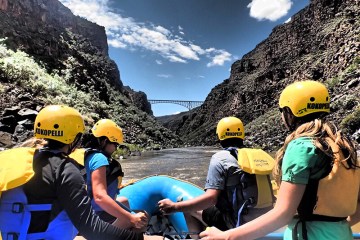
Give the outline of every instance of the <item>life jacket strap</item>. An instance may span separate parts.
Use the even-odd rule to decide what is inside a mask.
[[[241,220],[243,211],[247,208],[248,203],[249,199],[247,199],[247,201],[246,199],[240,208],[238,212],[238,217],[237,221],[236,226],[237,227],[241,225]]]
[[[44,233],[42,232],[38,233],[27,233],[26,236],[26,240],[33,240],[44,239]],[[19,240],[19,234],[14,232],[10,232],[6,234],[6,238],[2,240]]]
[[[307,234],[306,221],[299,219],[295,225],[293,230],[292,233],[292,239],[294,240],[298,240],[298,224],[301,223],[302,227],[302,236],[303,240],[308,240]]]
[[[21,202],[7,203],[3,203],[5,202],[1,203],[2,207],[1,206],[2,211],[6,211],[14,213],[21,213],[25,210],[28,211],[50,211],[52,207],[52,204],[25,204]]]
[[[295,219],[299,219],[303,221],[324,221],[333,222],[337,222],[341,221],[346,220],[346,217],[339,217],[327,216],[321,215],[313,214],[309,216],[307,216],[295,215],[294,217]]]

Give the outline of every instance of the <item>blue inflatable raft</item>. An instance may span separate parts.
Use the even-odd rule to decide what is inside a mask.
[[[162,199],[167,198],[175,202],[178,201],[187,200],[203,194],[204,192],[201,188],[191,183],[167,176],[163,175],[155,175],[157,176],[152,176],[141,179],[121,189],[119,195],[128,198],[132,211],[144,210],[151,216],[156,218],[156,221],[162,221],[157,225],[163,225],[171,226],[173,229],[161,229],[161,227],[154,225],[154,220],[150,222],[149,230],[151,234],[156,234],[157,231],[160,234],[169,234],[169,235],[177,233],[177,235],[181,236],[185,235],[189,232],[183,213],[179,212],[166,216],[167,220],[159,213],[158,202]],[[164,222],[168,221],[168,225]]]
[[[118,195],[128,198],[130,205],[132,211],[138,211],[145,210],[151,217],[151,218],[148,228],[147,234],[154,235],[165,235],[174,236],[175,239],[182,239],[186,237],[189,232],[184,215],[180,212],[165,216],[160,213],[157,202],[162,199],[167,198],[175,202],[191,199],[204,193],[203,189],[189,182],[164,175],[154,175],[139,180],[129,184],[121,189]],[[283,239],[283,233],[279,232],[274,232],[260,239]],[[354,233],[354,239],[360,239],[360,233]]]

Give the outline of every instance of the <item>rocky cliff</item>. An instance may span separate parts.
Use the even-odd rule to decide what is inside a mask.
[[[157,124],[151,115],[151,108],[145,93],[135,92],[122,84],[118,68],[108,56],[108,48],[104,28],[73,15],[69,10],[56,0],[0,0],[0,38],[7,38],[0,40],[0,103],[1,107],[0,128],[0,147],[11,146],[22,141],[30,136],[34,117],[42,106],[53,103],[64,103],[78,108],[85,116],[89,124],[100,118],[113,118],[123,127],[128,142],[145,146],[160,146],[167,147],[178,146],[182,143],[173,133]],[[333,114],[330,118],[360,142],[360,112],[359,105],[360,72],[359,68],[360,32],[359,0],[312,0],[310,5],[292,17],[291,21],[274,28],[270,36],[232,65],[231,74],[224,82],[213,88],[201,107],[180,115],[159,119],[169,128],[179,134],[186,143],[193,145],[212,145],[216,143],[215,129],[217,121],[225,116],[233,115],[241,118],[246,126],[246,144],[275,150],[284,139],[285,133],[282,129],[277,103],[280,92],[286,85],[296,80],[311,79],[323,82],[329,87],[332,98],[331,109]],[[34,59],[37,65],[26,66],[29,57]],[[10,51],[5,51],[1,47],[2,40]],[[44,68],[46,73],[38,74]],[[29,54],[23,58],[22,52]]]
[[[123,86],[117,66],[108,56],[108,46],[104,27],[99,26],[84,19],[73,15],[70,10],[56,0],[0,0],[0,45],[0,74],[0,106],[0,147],[9,147],[24,140],[30,136],[34,117],[40,108],[48,104],[66,104],[78,108],[84,115],[89,125],[100,118],[112,118],[123,127],[127,142],[137,144],[145,147],[158,146],[168,147],[177,146],[182,144],[178,137],[155,121],[145,93],[133,91],[131,88]]]
[[[312,0],[309,6],[294,15],[290,21],[274,28],[269,37],[257,45],[255,49],[245,55],[239,60],[232,64],[230,77],[212,89],[205,102],[198,110],[169,119],[163,118],[158,119],[169,128],[181,135],[183,139],[192,145],[213,145],[217,141],[215,131],[217,121],[226,116],[236,116],[242,119],[245,124],[247,144],[273,149],[277,148],[284,138],[285,133],[282,127],[277,102],[281,90],[288,84],[297,80],[311,79],[323,82],[330,88],[332,99],[331,110],[333,114],[331,119],[342,126],[344,130],[351,134],[360,141],[359,133],[360,123],[360,54],[360,8],[359,0]]]

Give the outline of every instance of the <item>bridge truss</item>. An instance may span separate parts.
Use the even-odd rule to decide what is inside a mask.
[[[151,104],[166,103],[177,104],[185,107],[190,110],[197,107],[201,106],[204,102],[205,101],[196,101],[178,100],[148,100]]]

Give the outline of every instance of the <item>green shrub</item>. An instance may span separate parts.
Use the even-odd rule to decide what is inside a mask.
[[[333,89],[335,87],[340,84],[342,79],[338,76],[337,76],[333,78],[331,78],[326,80],[325,84],[325,86],[326,84],[329,89]]]
[[[341,121],[340,126],[343,129],[349,130],[350,133],[353,133],[360,128],[360,107],[357,107],[354,112],[348,115]]]
[[[0,94],[3,94],[5,91],[5,89],[4,85],[0,82]]]
[[[163,140],[170,138],[175,138],[181,144],[179,139],[174,133],[167,131],[150,116],[136,107],[121,91],[121,82],[117,85],[111,84],[114,72],[113,63],[105,56],[99,53],[97,49],[88,45],[90,43],[79,43],[77,37],[68,32],[69,36],[62,38],[62,41],[69,41],[65,44],[69,49],[69,57],[59,60],[58,69],[49,70],[27,54],[21,51],[12,51],[5,46],[5,39],[0,39],[0,81],[18,86],[32,95],[45,104],[65,104],[75,108],[80,111],[88,123],[93,123],[102,118],[108,118],[113,120],[119,124],[125,130],[134,129],[142,134],[132,136],[131,142],[144,146],[151,146],[158,143],[167,143]],[[0,93],[6,90],[0,85]]]
[[[360,57],[356,57],[351,65],[348,67],[347,68],[345,71],[347,73],[352,73],[356,71],[358,68],[359,70],[360,61]]]

